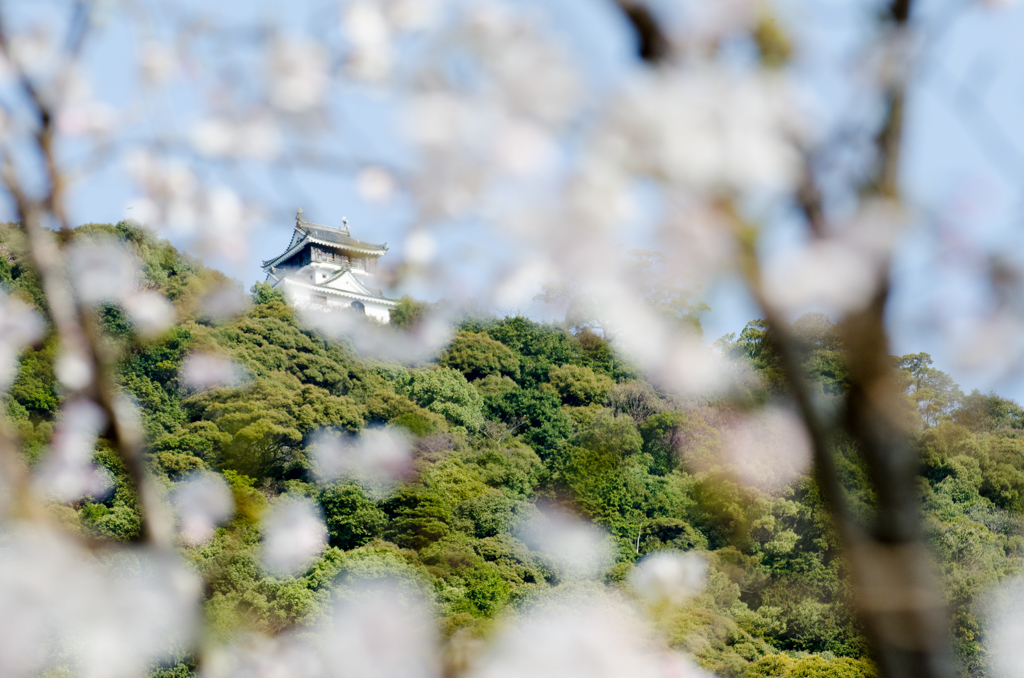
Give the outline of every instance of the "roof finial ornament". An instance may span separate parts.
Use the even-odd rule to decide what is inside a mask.
[[[297,210],[296,215],[296,225],[297,225],[301,224],[303,220],[302,219],[303,210],[300,206]]]

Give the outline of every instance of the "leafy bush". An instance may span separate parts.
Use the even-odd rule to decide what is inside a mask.
[[[357,485],[350,483],[331,485],[320,492],[319,503],[323,510],[331,545],[346,550],[359,547],[369,542],[383,533],[388,518],[384,511],[368,498]]]
[[[389,317],[390,323],[393,327],[406,330],[410,330],[416,328],[425,318],[429,308],[427,304],[421,302],[417,302],[407,295],[404,295],[399,301],[397,306],[389,311]]]
[[[549,382],[559,394],[566,405],[581,406],[593,403],[603,403],[614,385],[612,380],[605,375],[596,373],[588,367],[576,365],[564,365],[551,370],[548,376]]]
[[[461,372],[450,368],[441,367],[428,371],[415,373],[409,386],[409,397],[424,408],[443,416],[451,423],[472,430],[480,428],[484,421],[483,408],[483,398],[476,389],[471,386]]]
[[[562,411],[560,399],[553,393],[536,390],[522,390],[508,393],[491,404],[491,408],[500,419],[516,430],[522,430],[523,439],[533,447],[541,458],[546,460],[556,450],[572,435],[572,423],[568,416]]]
[[[490,375],[505,375],[518,376],[519,360],[514,351],[484,333],[459,332],[449,347],[440,355],[440,364],[460,371],[470,380],[481,379]]]

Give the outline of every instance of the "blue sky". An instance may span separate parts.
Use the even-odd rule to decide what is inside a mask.
[[[895,284],[889,318],[894,353],[927,351],[965,387],[996,391],[1024,401],[1024,384],[1014,377],[1000,379],[958,368],[951,347],[951,329],[989,303],[986,290],[977,284],[977,266],[993,253],[1013,257],[1020,251],[1024,166],[1024,127],[1018,124],[1024,108],[1024,5],[995,9],[965,0],[933,0],[919,3],[924,48],[912,79],[904,151],[904,185],[916,222],[905,236],[894,261]],[[249,258],[240,266],[211,261],[248,285],[261,278],[259,262],[278,253],[287,243],[295,208],[301,206],[310,220],[333,224],[347,216],[357,237],[392,245],[392,256],[402,256],[402,237],[414,213],[402,200],[383,205],[363,203],[348,176],[300,170],[288,172],[202,166],[205,178],[214,182],[226,171],[251,195],[273,206],[257,226]],[[867,105],[857,98],[849,63],[861,35],[862,4],[844,0],[783,0],[776,4],[804,51],[796,66],[814,109],[826,119]],[[520,0],[543,8],[581,56],[591,85],[608,90],[636,64],[631,55],[632,37],[609,5],[592,0]],[[116,106],[135,98],[137,84],[131,56],[150,31],[158,38],[165,15],[155,8],[147,30],[113,15],[88,48],[88,63],[97,97]],[[331,103],[348,132],[338,150],[402,159],[403,149],[392,137],[388,96],[364,90],[339,92]],[[334,3],[221,0],[215,3],[181,2],[235,20],[262,21],[294,31],[315,30],[330,39],[338,20]],[[130,215],[124,209],[135,192],[121,167],[113,163],[76,186],[71,203],[74,222],[111,222]],[[153,142],[166,130],[185,131],[197,117],[201,103],[194,82],[182,83],[146,100],[139,124],[124,135]],[[741,329],[757,313],[741,285],[725,278],[703,290],[712,311],[703,319],[708,339]],[[440,238],[448,256],[464,260],[462,285],[472,287],[474,272],[501,261],[500,245],[482,240],[471,224],[451,228]],[[624,225],[622,236],[626,246],[649,246],[648,222]],[[791,226],[781,222],[768,232],[765,247],[777,246],[798,237]],[[9,5],[25,15],[59,4],[15,2]],[[445,291],[415,286],[411,291],[430,297]],[[202,63],[194,65],[202,84]]]

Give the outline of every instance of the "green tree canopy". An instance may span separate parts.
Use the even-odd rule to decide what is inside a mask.
[[[471,381],[492,375],[518,377],[519,367],[519,360],[514,351],[485,333],[459,332],[452,343],[440,356],[440,364],[460,371]]]

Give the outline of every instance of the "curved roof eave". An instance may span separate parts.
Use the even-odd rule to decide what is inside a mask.
[[[291,278],[284,278],[283,282],[289,284],[294,285],[311,290],[327,292],[337,295],[362,301],[368,301],[392,307],[397,307],[398,301],[392,300],[382,297],[378,297],[339,290],[335,288],[324,287],[310,284],[295,280]]]
[[[385,245],[377,245],[355,241],[352,243],[343,243],[333,242],[316,238],[312,236],[307,236],[307,241],[330,247],[358,252],[368,254],[378,254],[382,255],[386,253],[387,249]]]
[[[264,269],[275,265],[281,261],[291,256],[303,246],[310,238],[307,236],[297,242],[282,254],[272,259],[264,261],[262,265]]]

